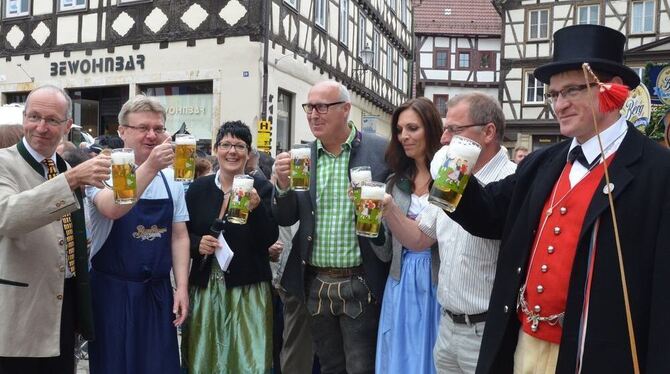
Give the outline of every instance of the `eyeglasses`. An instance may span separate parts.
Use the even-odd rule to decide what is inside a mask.
[[[450,125],[444,126],[443,130],[452,134],[459,134],[465,130],[467,128],[479,126],[484,126],[488,124],[489,123],[478,123],[480,124],[460,125],[462,126],[456,125]]]
[[[122,126],[127,127],[137,131],[143,134],[147,134],[151,129],[155,134],[160,135],[165,133],[166,132],[166,128],[164,127],[160,127],[152,128],[145,126],[140,126],[124,125]]]
[[[40,123],[43,119],[47,125],[52,126],[54,127],[59,126],[67,121],[67,119],[63,120],[55,119],[57,118],[46,117],[42,117],[36,114],[27,114],[23,113],[26,119],[29,123],[36,124]]]
[[[585,84],[568,86],[558,91],[551,91],[545,94],[545,98],[550,105],[554,105],[560,95],[563,99],[570,100],[574,99],[578,97],[580,93],[588,87],[592,87],[597,85],[597,83],[594,82],[587,84]]]
[[[326,114],[331,106],[337,105],[340,104],[345,103],[345,101],[337,101],[339,102],[329,103],[310,104],[308,103],[302,104],[302,106],[304,110],[307,114],[311,113],[314,108],[317,112],[321,114]]]
[[[246,144],[241,143],[235,144],[224,142],[225,143],[221,143],[217,146],[222,150],[225,151],[229,151],[233,146],[236,152],[244,152],[247,148]]]

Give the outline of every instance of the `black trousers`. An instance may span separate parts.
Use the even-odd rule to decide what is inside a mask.
[[[76,287],[74,278],[65,279],[65,284],[63,296],[63,304],[60,331],[60,349],[61,355],[56,357],[0,357],[0,374],[62,374],[75,373],[74,350],[75,335],[74,331],[75,327]]]

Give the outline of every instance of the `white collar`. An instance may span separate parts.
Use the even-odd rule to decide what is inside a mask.
[[[27,141],[25,135],[22,139],[22,141],[25,147],[29,153],[38,163],[42,164],[43,160],[47,158],[43,156],[31,147]],[[54,152],[49,158],[56,164],[56,153]]]
[[[609,149],[614,145],[616,141],[621,139],[623,135],[627,132],[628,128],[626,120],[621,116],[613,125],[600,132],[600,136],[602,143],[607,155]],[[598,141],[597,136],[594,136],[582,144],[579,144],[575,138],[573,138],[568,153],[576,146],[581,145],[582,151],[588,162],[590,165],[596,158],[600,157],[600,147]]]

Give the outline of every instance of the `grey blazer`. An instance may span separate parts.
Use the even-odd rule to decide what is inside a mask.
[[[409,180],[405,178],[401,178],[395,183],[390,183],[393,175],[388,178],[387,185],[387,192],[391,194],[395,203],[406,216],[411,203],[411,184]],[[394,279],[399,280],[401,275],[402,255],[403,246],[398,240],[394,238],[391,231],[387,228],[386,231],[387,233],[385,245],[392,254],[390,274]],[[431,247],[431,278],[433,285],[437,285],[440,262],[438,245],[437,240]],[[383,253],[385,251],[379,250]]]
[[[305,294],[304,286],[305,266],[311,257],[315,234],[316,178],[317,172],[311,172],[310,191],[289,191],[281,196],[275,188],[272,204],[273,214],[280,226],[290,226],[299,220],[299,228],[293,238],[291,252],[287,261],[281,282],[282,286],[291,294],[304,298]],[[381,137],[356,130],[356,136],[352,143],[352,147],[349,162],[349,168],[359,166],[371,166],[373,181],[385,181],[389,174],[389,170],[384,159],[387,142]],[[358,241],[367,283],[373,295],[377,300],[381,300],[389,268],[388,257],[378,252],[372,248],[370,239],[358,236]],[[318,165],[316,142],[311,142],[312,167],[315,171]],[[381,245],[385,242],[385,235],[383,231],[378,238],[372,240]]]

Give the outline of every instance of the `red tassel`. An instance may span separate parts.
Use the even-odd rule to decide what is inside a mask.
[[[620,110],[627,99],[630,91],[628,86],[614,83],[599,83],[599,112],[606,113],[617,110]]]

